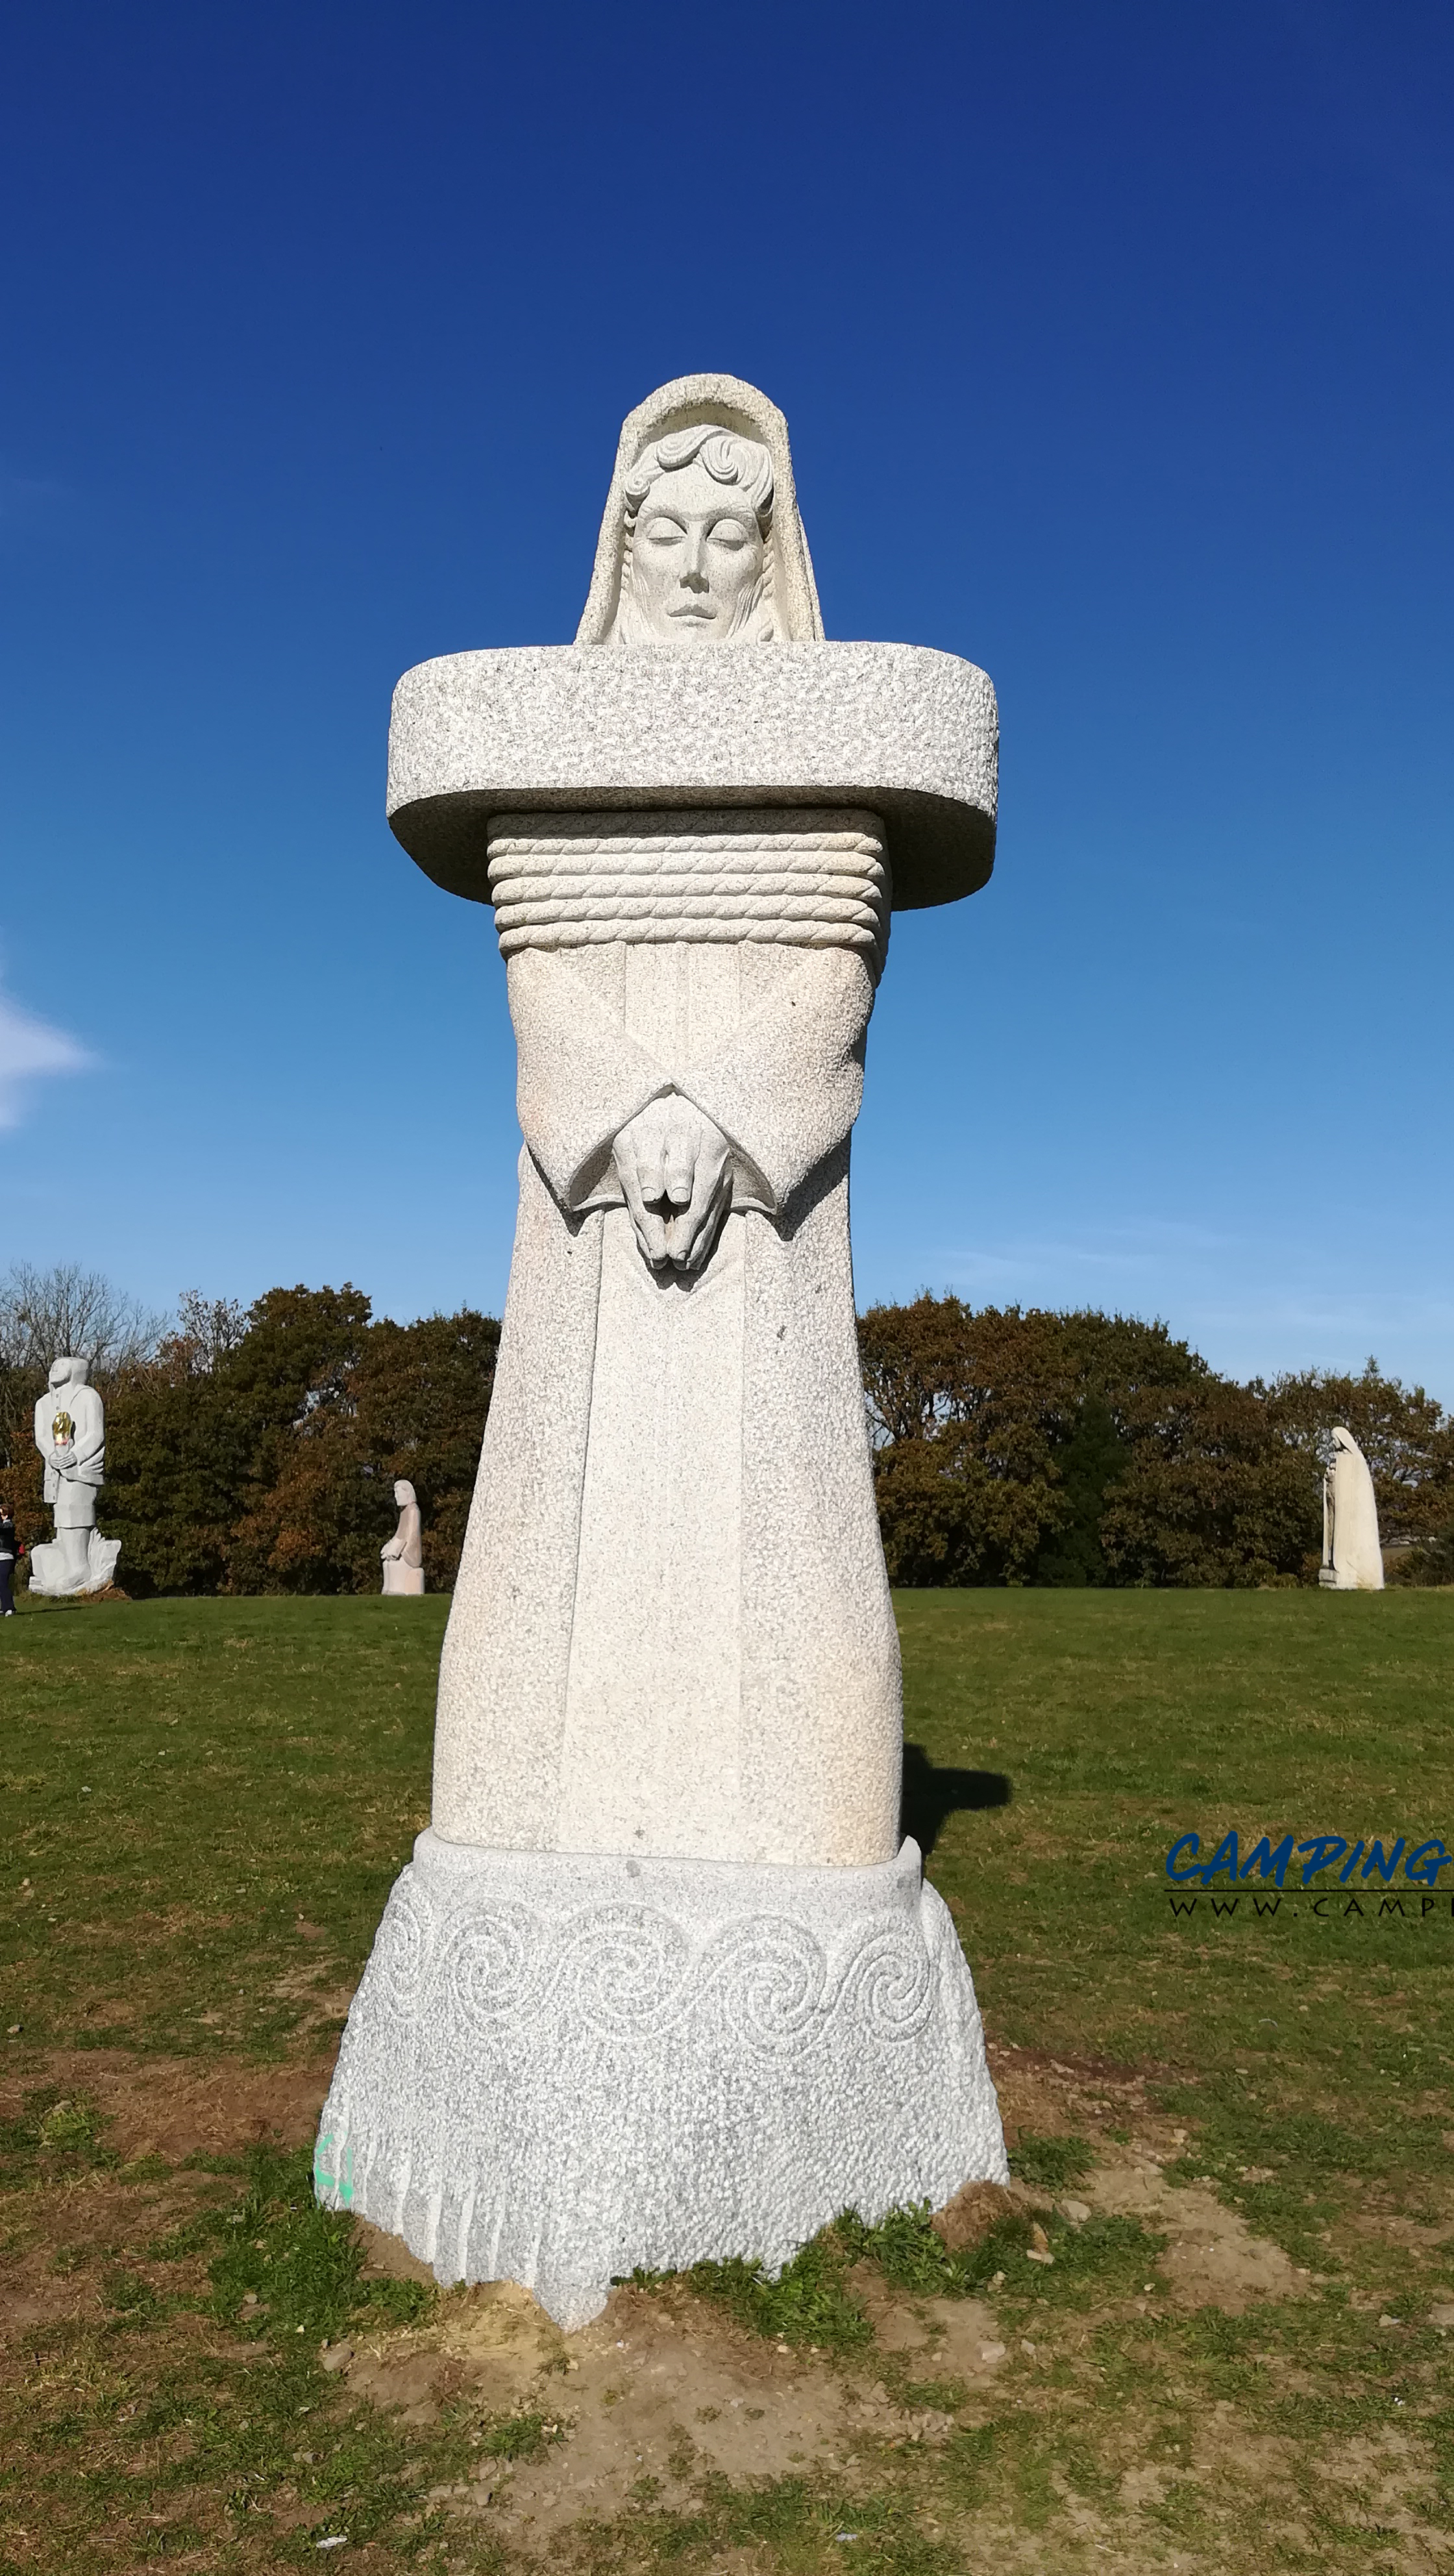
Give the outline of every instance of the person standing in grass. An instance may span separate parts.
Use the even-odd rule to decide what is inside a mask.
[[[15,1616],[12,1585],[17,1554],[16,1530],[7,1506],[0,1502],[0,1616],[6,1617]]]

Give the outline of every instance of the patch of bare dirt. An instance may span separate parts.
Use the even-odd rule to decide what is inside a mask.
[[[1146,2075],[1085,2060],[1065,2061],[1037,2051],[993,2049],[993,2069],[1010,2144],[1025,2132],[1048,2136],[1076,2132],[1091,2141],[1097,2164],[1059,2205],[1134,2218],[1169,2240],[1155,2267],[1176,2305],[1187,2308],[1210,2305],[1236,2315],[1256,2300],[1307,2297],[1312,2281],[1277,2245],[1254,2235],[1239,2212],[1226,2206],[1209,2185],[1169,2183],[1160,2168],[1186,2152],[1187,2132],[1146,2103]],[[1106,2136],[1106,2113],[1113,2108],[1132,2136],[1125,2144]]]
[[[45,2247],[21,2253],[9,2252],[0,2277],[0,2351],[34,2326],[70,2322],[95,2311],[95,2296],[88,2284],[56,2275],[52,2248]]]
[[[1016,2212],[1022,2204],[1024,2195],[1014,2189],[987,2182],[971,2182],[963,2185],[946,2206],[934,2215],[931,2223],[949,2253],[961,2252],[979,2243],[1004,2218]]]
[[[274,1982],[268,1991],[274,1998],[298,2006],[298,2017],[292,2037],[299,2046],[314,2040],[324,2026],[336,2027],[346,2017],[357,1986],[343,1979],[335,1961],[309,1959]],[[301,1924],[298,1928],[303,1938],[323,1937]]]
[[[1023,2132],[1049,2136],[1077,2131],[1102,2151],[1097,2132],[1107,2124],[1132,2125],[1157,2141],[1182,2135],[1146,2104],[1149,2072],[1094,2058],[1063,2059],[1038,2050],[990,2041],[988,2053],[1009,2146],[1013,2149]]]
[[[1153,2162],[1124,2151],[1114,2161],[1097,2166],[1082,2187],[1084,2198],[1095,2211],[1134,2218],[1169,2239],[1155,2266],[1179,2307],[1214,2306],[1230,2314],[1241,2314],[1252,2301],[1309,2296],[1310,2277],[1296,2268],[1278,2246],[1253,2235],[1239,2213],[1226,2207],[1211,2189],[1194,2184],[1173,2187]]]
[[[1348,2520],[1382,2536],[1394,2531],[1417,2542],[1435,2561],[1446,2560],[1454,2547],[1449,2530],[1434,2528],[1412,2502],[1423,2491],[1426,2501],[1433,2502],[1434,2470],[1425,2442],[1392,2426],[1376,2431],[1350,2434],[1323,2455],[1319,2468],[1331,2487],[1341,2490],[1339,2507]]]
[[[48,2085],[91,2098],[112,2124],[107,2139],[127,2160],[154,2153],[174,2163],[194,2154],[234,2154],[247,2145],[271,2139],[284,2146],[303,2144],[313,2137],[332,2072],[332,2055],[292,2065],[263,2066],[227,2057],[205,2060],[139,2057],[125,2050],[46,2051],[0,2081],[0,2118],[15,2118],[26,2096]]]
[[[966,2421],[974,2421],[1009,2356],[992,2307],[983,2299],[910,2298],[892,2289],[872,2262],[856,2266],[850,2283],[875,2328],[875,2353],[850,2364],[765,2343],[683,2289],[614,2292],[603,2317],[581,2335],[565,2338],[526,2292],[506,2283],[449,2294],[427,2327],[380,2335],[336,2355],[352,2390],[421,2424],[464,2402],[484,2420],[531,2414],[544,2420],[547,2448],[532,2460],[482,2459],[473,2475],[435,2499],[456,2513],[482,2519],[524,2559],[550,2552],[576,2523],[610,2520],[644,2489],[666,2510],[687,2510],[709,2475],[741,2483],[830,2469],[850,2490],[887,2446],[939,2441],[954,2427],[955,2414],[902,2405],[894,2393],[915,2382],[958,2383]],[[1097,2210],[1137,2217],[1168,2239],[1159,2277],[1177,2304],[1240,2310],[1256,2300],[1301,2295],[1308,2280],[1204,2186],[1173,2187],[1160,2166],[1183,2153],[1187,2134],[1146,2106],[1145,2078],[1134,2071],[999,2051],[996,2068],[1010,2135],[1078,2132],[1096,2141],[1096,2168],[1058,2203],[1075,2224]],[[972,2245],[1010,2212],[1045,2216],[1054,2197],[1017,2184],[967,2186],[934,2222],[948,2246]],[[1190,2469],[1190,2463],[1132,2472],[1131,2507],[1156,2507]],[[402,2250],[371,2230],[371,2262],[396,2267]],[[1015,2355],[1048,2357],[1051,2347],[1021,2338]],[[1109,2114],[1133,2135],[1124,2145],[1105,2135]]]
[[[356,2216],[354,2224],[362,2245],[364,2270],[375,2275],[413,2281],[432,2287],[436,2286],[435,2275],[431,2266],[414,2255],[402,2240],[367,2220]]]
[[[913,2358],[916,2365],[933,2378],[962,2380],[968,2389],[991,2382],[1006,2352],[992,2309],[983,2300],[936,2297],[910,2298],[889,2288],[874,2263],[855,2264],[848,2277],[855,2296],[874,2326],[876,2343],[883,2351]]]
[[[1366,2207],[1344,2218],[1343,2224],[1365,2237],[1376,2237],[1412,2252],[1416,2258],[1428,2251],[1436,2251],[1454,2239],[1454,2223],[1431,2224],[1414,2220],[1396,2212]]]
[[[352,2391],[399,2410],[405,2421],[430,2422],[444,2404],[465,2402],[485,2419],[532,2413],[544,2417],[547,2448],[536,2458],[515,2463],[485,2458],[471,2477],[436,2498],[460,2514],[482,2516],[532,2554],[584,2517],[609,2519],[625,2506],[642,2479],[654,2481],[655,2501],[670,2510],[687,2506],[711,2474],[742,2484],[831,2465],[846,2478],[880,2445],[942,2440],[955,2423],[951,2413],[900,2406],[872,2369],[838,2368],[825,2356],[767,2344],[686,2291],[614,2291],[601,2318],[578,2335],[563,2336],[528,2293],[507,2283],[450,2293],[428,2327],[372,2337],[339,2356]],[[918,2302],[891,2349],[911,2353],[936,2375],[983,2381],[993,2374],[981,2348],[995,2345],[991,2313],[974,2302]]]

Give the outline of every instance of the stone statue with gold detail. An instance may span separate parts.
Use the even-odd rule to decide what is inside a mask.
[[[30,1552],[30,1591],[43,1596],[65,1597],[105,1590],[113,1580],[121,1542],[100,1537],[96,1527],[98,1493],[104,1479],[104,1407],[98,1391],[89,1384],[87,1361],[77,1356],[62,1356],[51,1364],[47,1393],[36,1402],[34,1425],[35,1444],[45,1464],[44,1499],[54,1512],[54,1543],[36,1545]]]

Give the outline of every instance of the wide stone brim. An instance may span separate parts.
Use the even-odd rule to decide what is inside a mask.
[[[902,644],[809,642],[686,653],[667,647],[536,647],[460,653],[423,662],[405,674],[395,690],[389,740],[388,816],[397,838],[426,873],[447,890],[486,903],[488,827],[494,814],[842,804],[870,809],[887,824],[895,910],[957,901],[987,882],[994,859],[998,737],[995,692],[985,672],[954,655]]]

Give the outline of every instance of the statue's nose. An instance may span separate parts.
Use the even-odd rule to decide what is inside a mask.
[[[682,585],[691,590],[700,592],[709,586],[702,564],[703,534],[700,530],[689,535],[687,557],[681,576]]]

